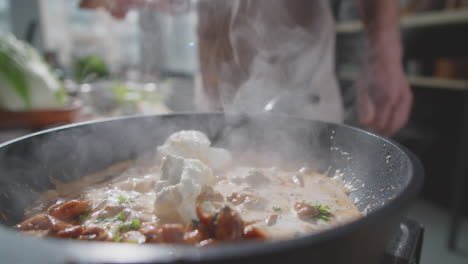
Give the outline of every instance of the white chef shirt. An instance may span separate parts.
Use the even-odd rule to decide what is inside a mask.
[[[263,111],[266,105],[277,102],[273,110],[304,118],[336,122],[343,122],[343,107],[334,68],[335,57],[335,37],[334,22],[329,1],[325,0],[200,0],[198,7],[201,75],[197,86],[197,106],[202,110],[219,110],[248,112],[253,113]],[[214,81],[206,81],[205,76]]]

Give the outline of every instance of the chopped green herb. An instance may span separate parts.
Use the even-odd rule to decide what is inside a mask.
[[[123,231],[121,232],[126,232],[130,230],[131,230],[131,228],[130,224],[123,224],[119,225],[119,230]]]
[[[325,206],[318,204],[316,204],[315,207],[318,211],[318,215],[315,217],[318,219],[320,219],[327,222],[330,221],[330,220],[333,215],[330,211],[330,207],[329,206]]]
[[[282,211],[281,210],[281,208],[279,207],[272,207],[273,211],[278,212]]]
[[[113,241],[116,242],[121,242],[122,240],[122,238],[119,231],[118,231],[114,234]]]
[[[78,220],[81,222],[85,220],[89,215],[89,213],[87,212],[83,212],[85,213],[81,213],[78,217]]]
[[[133,240],[128,240],[130,241],[126,241],[127,243],[134,244],[138,244],[138,242]]]
[[[118,196],[118,199],[119,203],[127,203],[128,201],[125,197],[121,196]]]
[[[138,230],[140,228],[141,224],[140,220],[138,219],[133,219],[132,222],[119,225],[119,230],[123,231],[121,232],[126,232],[132,230]]]
[[[139,229],[141,227],[141,223],[139,219],[134,219],[131,224],[132,224],[132,227],[136,229]]]
[[[126,217],[124,213],[122,212],[120,212],[117,217],[117,220],[121,221],[125,221]]]

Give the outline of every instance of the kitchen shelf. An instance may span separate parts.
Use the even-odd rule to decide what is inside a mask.
[[[400,22],[403,29],[418,28],[425,27],[438,26],[449,25],[464,24],[468,24],[468,9],[458,9],[460,10],[455,10],[433,11],[410,15],[401,18]],[[337,33],[342,34],[358,33],[362,31],[363,27],[362,23],[356,19],[351,21],[337,23],[336,28]]]
[[[458,91],[468,91],[468,80],[454,80],[437,78],[433,77],[415,76],[408,76],[408,81],[411,86],[421,87],[425,88],[444,89]],[[353,72],[342,72],[338,74],[338,79],[346,81],[353,81],[357,79],[359,73]]]

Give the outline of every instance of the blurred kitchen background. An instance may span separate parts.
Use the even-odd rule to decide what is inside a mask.
[[[193,100],[198,64],[196,33],[196,8],[189,8],[177,15],[159,13],[149,10],[132,10],[122,20],[117,20],[103,10],[79,9],[79,0],[0,0],[0,62],[6,63],[10,54],[21,55],[10,51],[13,46],[26,55],[25,61],[30,60],[30,46],[19,48],[23,42],[31,45],[35,53],[47,62],[53,74],[53,81],[47,76],[39,76],[38,69],[24,69],[23,73],[11,77],[0,76],[0,142],[42,129],[68,123],[134,114],[159,114],[194,110]],[[420,157],[426,169],[427,177],[421,200],[414,206],[410,215],[426,226],[426,238],[423,251],[423,263],[468,263],[468,221],[461,216],[468,215],[468,169],[468,0],[400,0],[401,12],[401,25],[405,50],[404,64],[416,99],[410,122],[394,139],[411,149]],[[337,71],[345,101],[348,122],[353,124],[355,117],[354,81],[361,66],[361,55],[365,47],[362,40],[362,28],[354,0],[331,0],[337,21]],[[36,93],[26,94],[20,78],[37,78]],[[14,101],[12,91],[21,95],[22,101]],[[17,85],[13,90],[5,84],[13,80]],[[0,70],[7,71],[12,69],[0,66]],[[36,110],[28,106],[41,106]]]

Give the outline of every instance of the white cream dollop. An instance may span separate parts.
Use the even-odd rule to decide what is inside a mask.
[[[196,199],[200,194],[204,185],[209,185],[213,183],[214,177],[211,169],[200,161],[195,159],[188,159],[169,154],[162,159],[161,170],[161,177],[155,187],[156,195],[154,205],[155,213],[159,218],[168,220],[177,219],[186,223],[196,218]]]
[[[158,147],[158,158],[162,158],[170,154],[188,159],[197,159],[209,167],[215,170],[226,168],[231,163],[232,159],[230,152],[224,149],[220,148],[211,147],[211,142],[205,134],[199,131],[191,130],[184,131],[180,131],[173,134],[168,138],[162,146]]]

